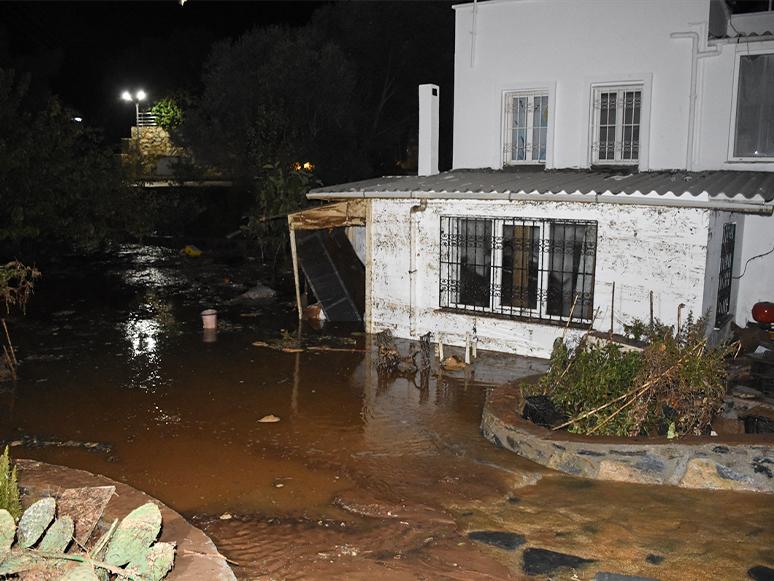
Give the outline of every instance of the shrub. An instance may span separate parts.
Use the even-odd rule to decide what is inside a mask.
[[[733,350],[735,346],[708,347],[705,340],[706,318],[694,321],[691,316],[679,332],[658,322],[646,327],[638,324],[638,334],[649,342],[641,352],[624,352],[616,344],[592,345],[584,338],[573,348],[560,339],[555,342],[548,372],[539,382],[538,389],[549,397],[558,410],[570,417],[569,430],[576,433],[630,436],[651,434],[655,432],[682,435],[707,433],[712,419],[722,405],[725,395],[725,359]]]
[[[14,520],[18,520],[22,512],[22,506],[19,497],[19,491],[17,479],[17,470],[15,466],[11,469],[8,445],[0,458],[0,510],[4,509],[8,511]]]

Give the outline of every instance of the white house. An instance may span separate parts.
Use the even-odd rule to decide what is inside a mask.
[[[359,204],[365,226],[365,324],[369,333],[389,329],[398,337],[413,338],[431,332],[459,345],[474,328],[480,348],[546,357],[557,335],[582,333],[591,328],[622,333],[624,323],[655,318],[673,326],[690,312],[696,317],[708,313],[713,341],[728,336],[730,321],[746,326],[755,302],[774,299],[774,41],[774,12],[731,15],[724,2],[712,0],[580,0],[489,0],[455,6],[456,20],[453,171],[437,174],[438,87],[420,86],[420,176],[383,178],[313,190],[309,198]]]

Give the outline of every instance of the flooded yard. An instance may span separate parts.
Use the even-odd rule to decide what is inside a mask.
[[[590,579],[600,570],[668,580],[745,579],[752,566],[774,567],[774,497],[765,494],[710,491],[588,481],[556,473],[489,444],[480,436],[478,425],[487,391],[506,381],[543,372],[546,361],[484,354],[473,368],[445,374],[435,364],[427,375],[385,377],[377,373],[370,338],[354,327],[303,328],[299,334],[292,296],[285,290],[271,306],[229,301],[257,283],[261,267],[229,257],[194,259],[160,247],[128,246],[113,254],[68,261],[45,269],[26,316],[7,320],[21,366],[18,381],[0,384],[0,439],[12,445],[10,454],[99,473],[147,492],[179,512],[210,535],[240,579]],[[596,561],[578,567],[539,572],[524,562],[540,548]],[[526,543],[514,550],[468,539],[471,530],[521,534]],[[200,312],[217,308],[219,326],[215,342],[203,333]],[[279,422],[259,422],[272,414]]]

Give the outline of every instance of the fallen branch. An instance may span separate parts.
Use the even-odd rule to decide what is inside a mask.
[[[643,393],[663,377],[672,371],[680,367],[683,361],[698,348],[704,345],[706,339],[703,340],[687,353],[680,358],[677,363],[663,372],[657,377],[647,381],[642,385],[637,387],[618,397],[594,409],[568,421],[558,426],[552,428],[554,431],[575,423],[632,395],[640,391]],[[640,395],[639,393],[634,399]]]

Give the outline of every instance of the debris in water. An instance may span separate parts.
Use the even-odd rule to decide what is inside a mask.
[[[529,548],[524,551],[523,558],[523,565],[522,569],[524,573],[531,576],[544,575],[549,575],[555,571],[562,568],[567,568],[576,569],[583,565],[594,561],[571,555],[538,548]]]
[[[222,520],[229,520],[233,518],[233,516],[229,513],[224,513],[218,517]]]
[[[270,414],[265,416],[259,420],[257,421],[260,423],[275,423],[280,421],[280,418],[274,415]]]
[[[516,533],[493,531],[474,531],[467,534],[469,539],[481,542],[509,551],[514,551],[526,543],[525,537]]]

